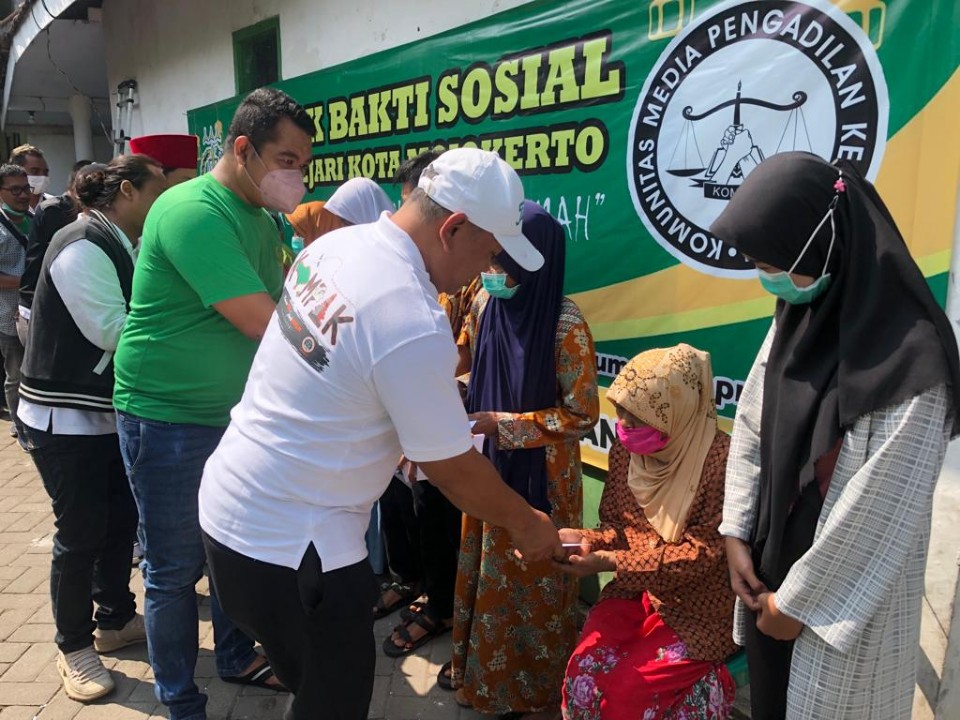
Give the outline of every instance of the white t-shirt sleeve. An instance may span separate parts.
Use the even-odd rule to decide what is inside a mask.
[[[463,454],[472,447],[470,427],[454,376],[457,354],[450,332],[436,332],[408,342],[391,351],[374,366],[372,377],[378,395],[396,430],[405,456],[415,462],[439,461]]]

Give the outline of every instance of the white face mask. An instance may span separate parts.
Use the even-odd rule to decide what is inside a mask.
[[[50,182],[49,176],[39,175],[29,175],[26,177],[34,195],[40,195],[44,193],[49,186]]]

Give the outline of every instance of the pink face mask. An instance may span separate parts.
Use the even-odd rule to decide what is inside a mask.
[[[624,448],[632,454],[641,455],[649,455],[660,451],[667,445],[669,438],[666,434],[652,427],[645,425],[634,428],[626,428],[618,422],[616,426],[617,435]]]
[[[294,211],[301,201],[306,191],[301,171],[296,169],[276,169],[267,171],[258,186],[264,204],[271,209],[286,213],[290,213]],[[266,167],[255,148],[250,145],[258,159]],[[244,170],[253,183],[252,178],[244,166]]]

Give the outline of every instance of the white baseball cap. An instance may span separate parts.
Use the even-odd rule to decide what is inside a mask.
[[[506,253],[521,267],[532,272],[540,269],[544,262],[543,256],[522,233],[524,193],[521,181],[515,170],[494,152],[471,148],[459,148],[444,152],[422,171],[418,185],[435,203],[452,212],[463,212],[470,222],[493,235]]]

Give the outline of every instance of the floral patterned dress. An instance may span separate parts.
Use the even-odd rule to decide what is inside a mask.
[[[452,682],[461,688],[475,710],[485,713],[532,712],[558,706],[566,663],[577,639],[577,580],[553,569],[550,562],[526,563],[516,558],[507,532],[466,515],[461,545],[454,611]],[[579,441],[600,418],[594,348],[590,330],[574,302],[564,298],[557,330],[556,363],[559,384],[557,407],[519,414],[504,413],[499,422],[498,447],[509,449],[545,447],[551,515],[557,527],[579,527],[582,523],[581,465]],[[487,294],[480,291],[464,330],[471,344]]]
[[[611,447],[608,476],[600,506],[600,529],[583,533],[594,549],[615,551],[618,577],[607,586],[591,612],[568,664],[563,689],[563,720],[724,720],[729,717],[737,688],[722,660],[738,649],[732,640],[733,594],[729,587],[723,543],[719,529],[729,437],[718,432],[705,462],[701,480],[681,542],[667,545],[646,519],[627,481],[629,454],[618,441]]]

